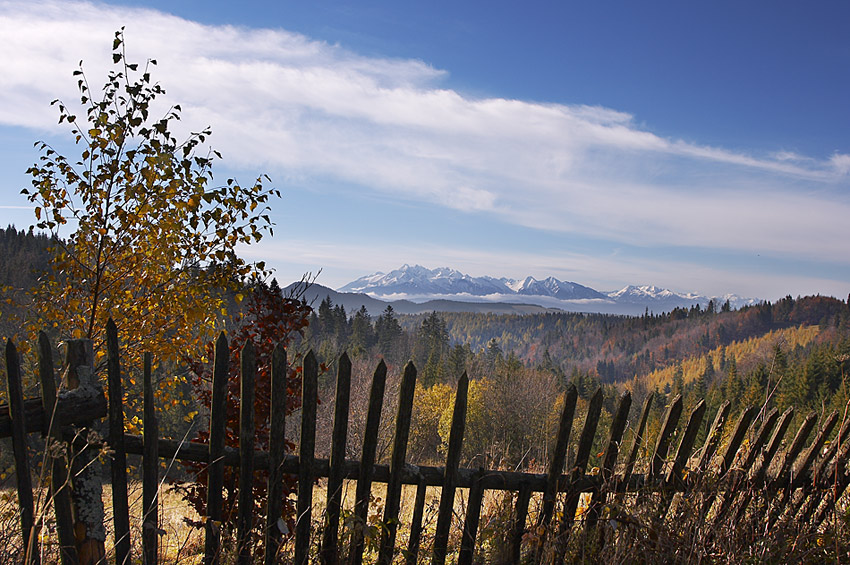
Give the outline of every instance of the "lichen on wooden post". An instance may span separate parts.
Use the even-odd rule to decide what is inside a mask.
[[[83,426],[72,442],[72,475],[71,480],[74,517],[74,532],[79,561],[81,565],[95,564],[103,560],[105,555],[104,505],[102,499],[102,479],[99,465],[94,464],[100,452],[92,445],[100,442],[89,426]],[[61,394],[67,397],[72,396],[103,395],[102,388],[95,378],[93,369],[94,361],[92,341],[87,339],[66,341],[65,368],[62,380],[67,390]]]

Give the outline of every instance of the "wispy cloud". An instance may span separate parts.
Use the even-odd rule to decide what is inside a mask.
[[[850,238],[850,204],[847,197],[850,154],[816,158],[787,153],[759,156],[662,137],[637,126],[631,115],[609,108],[466,96],[445,86],[446,72],[421,61],[367,57],[287,31],[204,25],[150,10],[87,3],[0,1],[0,52],[14,55],[0,58],[0,123],[52,131],[57,117],[46,102],[58,95],[69,101],[75,99],[70,73],[81,58],[93,82],[106,74],[112,33],[124,24],[130,59],[152,56],[160,61],[155,75],[184,110],[184,122],[196,129],[210,124],[214,130],[214,145],[225,154],[230,166],[326,179],[411,201],[434,203],[552,232],[576,233],[636,245],[681,245],[730,250],[755,249],[764,254],[797,256],[847,265],[846,243]]]

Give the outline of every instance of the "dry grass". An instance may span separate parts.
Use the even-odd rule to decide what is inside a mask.
[[[728,518],[711,525],[699,503],[702,493],[676,502],[664,520],[660,520],[651,494],[643,495],[638,505],[634,496],[615,502],[610,498],[603,511],[600,529],[586,533],[578,520],[566,544],[566,559],[572,562],[643,563],[831,563],[850,562],[850,515],[843,507],[829,528],[811,532],[792,520],[780,521],[772,528],[764,528],[764,515],[769,509],[769,501],[758,500],[740,521]],[[203,551],[203,532],[188,525],[184,519],[199,520],[197,516],[176,490],[163,485],[159,501],[160,530],[159,553],[161,563],[201,563]],[[486,490],[476,546],[475,563],[508,563],[515,494]],[[0,565],[19,563],[21,539],[16,494],[7,481],[0,496]],[[419,562],[429,563],[440,493],[440,487],[428,487]],[[373,489],[369,515],[374,539],[367,539],[366,563],[376,561],[386,485],[377,482]],[[402,562],[408,542],[416,487],[406,485],[403,489],[396,562]],[[458,489],[455,500],[455,512],[449,544],[449,563],[457,559],[468,494],[467,489]],[[141,486],[133,482],[130,489],[132,542],[134,559],[138,560],[141,553]],[[56,562],[58,557],[51,509],[37,512],[41,518],[43,563]],[[314,489],[312,553],[318,552],[327,493],[325,480],[321,480]],[[541,532],[533,527],[540,505],[540,493],[535,493],[529,508],[528,531],[522,544],[522,562],[532,560]],[[344,481],[343,518],[353,510],[356,482]],[[554,556],[554,534],[557,528],[553,526],[545,532],[544,563]],[[111,530],[111,493],[107,484],[104,489],[107,530]],[[291,538],[283,550],[290,557],[294,548]],[[345,544],[348,533],[343,523],[340,543]],[[111,531],[105,546],[112,548]],[[230,541],[227,557],[234,555]],[[605,543],[600,546],[599,535],[604,536]],[[561,518],[556,510],[555,522]]]

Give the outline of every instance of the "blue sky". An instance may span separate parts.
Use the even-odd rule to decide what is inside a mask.
[[[587,3],[547,2],[273,2],[0,2],[0,147],[0,223],[27,226],[34,218],[19,190],[29,183],[24,170],[38,158],[32,143],[42,138],[71,154],[68,131],[57,125],[51,99],[76,100],[72,72],[81,58],[92,85],[102,83],[108,68],[112,33],[124,25],[129,60],[158,59],[155,76],[168,92],[167,102],[181,104],[186,131],[212,126],[211,145],[225,155],[215,168],[218,180],[233,176],[244,182],[267,172],[284,195],[273,207],[276,235],[243,252],[274,267],[282,284],[321,269],[320,283],[336,288],[364,274],[395,269],[403,263],[453,267],[472,275],[556,277],[607,291],[635,283],[717,295],[729,292],[763,298],[820,293],[845,297],[850,290],[850,6],[844,2]]]

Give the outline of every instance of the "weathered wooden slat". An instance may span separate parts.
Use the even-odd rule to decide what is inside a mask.
[[[77,565],[78,561],[75,546],[73,521],[67,463],[64,456],[53,454],[50,458],[51,471],[50,494],[53,501],[60,555],[62,565]],[[56,391],[57,387],[54,371],[52,347],[46,334],[40,330],[38,340],[38,366],[42,395],[42,403],[44,428],[47,435],[45,449],[49,451],[51,445],[59,445],[62,441],[60,428],[57,421],[58,403]],[[116,558],[118,555],[116,546]]]
[[[102,497],[102,479],[96,460],[98,456],[97,446],[88,443],[88,435],[85,430],[91,426],[91,422],[82,424],[81,431],[72,443],[71,450],[72,499],[74,508],[74,516],[75,544],[80,565],[93,565],[102,561],[105,556],[105,546],[104,507]],[[73,395],[91,395],[103,397],[103,392],[93,373],[94,359],[92,339],[81,339],[65,341],[65,358],[63,380],[66,390],[79,392],[63,393]]]
[[[749,429],[759,409],[757,406],[749,406],[742,414],[733,432],[721,458],[717,474],[718,477],[722,477],[728,472]]]
[[[714,523],[718,523],[732,506],[739,494],[746,496],[742,491],[748,491],[752,489],[742,487],[752,469],[753,464],[767,441],[768,436],[772,431],[778,419],[778,409],[774,408],[768,414],[750,445],[746,455],[737,468],[730,469],[727,479],[727,491],[723,493],[714,516]]]
[[[620,484],[628,484],[630,480],[637,458],[637,455],[641,445],[651,407],[654,399],[654,395],[651,391],[645,398],[638,425],[624,469],[623,473],[618,482]]]
[[[256,360],[253,342],[249,340],[243,346],[240,357],[240,421],[239,444],[240,458],[237,527],[237,542],[238,560],[241,565],[249,565],[253,562],[252,553],[251,531],[253,527],[254,498],[253,494],[254,470],[255,416],[255,398]]]
[[[741,415],[734,429],[716,469],[716,478],[723,478],[730,468],[752,422],[756,415],[758,410],[758,406],[749,406]],[[704,518],[711,509],[719,493],[717,490],[713,490],[706,494],[700,506],[701,510],[700,515]]]
[[[670,508],[677,490],[686,490],[686,484],[682,474],[686,464],[692,453],[706,410],[705,400],[700,400],[691,412],[671,466],[664,477],[661,499],[656,520],[663,520]]]
[[[302,377],[302,404],[300,445],[299,449],[300,465],[298,475],[298,491],[296,525],[295,554],[295,565],[306,565],[308,561],[311,528],[313,484],[314,476],[312,471],[315,449],[318,365],[315,355],[311,350],[305,357],[303,364]]]
[[[601,386],[589,400],[585,421],[578,443],[575,460],[569,475],[569,488],[566,496],[562,518],[559,527],[558,537],[555,541],[556,555],[555,563],[562,562],[566,549],[566,542],[570,535],[580,497],[583,491],[578,487],[579,481],[584,475],[589,459],[602,407],[603,396]]]
[[[834,410],[825,420],[818,434],[812,444],[799,458],[795,464],[792,474],[793,478],[790,489],[791,491],[802,486],[809,477],[807,475],[809,470],[821,451],[829,435],[832,431],[838,421],[838,412]]]
[[[811,515],[822,501],[830,495],[832,491],[825,493],[818,492],[827,470],[835,460],[836,455],[840,454],[841,439],[847,437],[850,432],[850,418],[844,422],[838,433],[838,437],[832,442],[811,473],[810,480],[804,483],[802,495],[794,506],[789,509],[789,516],[793,516],[799,508],[799,515],[795,518],[796,522],[804,527],[809,527]]]
[[[382,565],[390,565],[393,559],[401,497],[402,476],[405,463],[410,424],[417,372],[412,362],[408,362],[404,369],[399,391],[399,397],[390,467],[390,475],[388,480],[384,514],[384,527],[381,538],[378,561]]]
[[[681,414],[683,405],[681,395],[679,394],[672,399],[665,412],[650,462],[649,480],[652,485],[663,473],[670,444]]]
[[[143,436],[144,440],[143,471],[143,529],[142,533],[143,547],[143,558],[145,565],[153,565],[158,563],[158,495],[159,481],[158,428],[152,379],[152,353],[146,352],[143,357],[143,413],[144,419]]]
[[[363,529],[367,522],[368,512],[379,431],[381,413],[382,409],[387,369],[385,362],[381,360],[376,368],[371,384],[369,402],[362,446],[362,452],[359,467],[359,476],[356,488],[355,505],[355,519],[349,556],[349,565],[361,565],[364,546],[364,538]]]
[[[790,487],[783,492],[782,501],[786,501],[786,508],[782,514],[789,519],[793,518],[807,497],[807,486],[812,486],[813,478],[810,474],[810,470],[818,456],[822,451],[825,443],[838,421],[838,412],[834,411],[827,418],[811,446],[800,456],[793,469]]]
[[[327,498],[324,529],[320,553],[320,561],[325,564],[336,565],[339,559],[338,550],[338,535],[343,483],[343,473],[345,458],[349,412],[349,407],[351,372],[351,363],[347,354],[343,353],[339,360],[336,388],[334,419],[332,437],[332,447],[330,459],[330,470],[327,487]]]
[[[264,565],[272,565],[277,562],[282,536],[282,532],[279,521],[282,520],[283,484],[284,477],[281,467],[285,454],[285,421],[287,406],[287,353],[282,344],[277,344],[272,354],[271,371],[271,391],[270,404],[271,408],[269,436],[269,465],[267,509],[264,556]]]
[[[467,513],[465,518],[458,560],[458,565],[472,565],[474,556],[474,552],[483,499],[484,491],[481,479],[485,472],[483,468],[480,468],[477,477],[469,491],[469,496],[467,504]]]
[[[802,451],[808,438],[815,426],[817,419],[817,413],[813,411],[809,413],[801,424],[791,444],[785,453],[784,458],[779,470],[770,482],[770,490],[785,489],[790,482],[790,478],[788,472],[801,451]]]
[[[411,530],[409,538],[407,554],[405,558],[406,565],[417,565],[422,529],[422,525],[427,487],[424,478],[420,478],[416,492],[413,512],[411,522]]]
[[[458,382],[452,417],[445,470],[445,477],[441,493],[438,515],[434,539],[432,565],[441,565],[445,563],[449,533],[453,514],[458,469],[461,455],[465,428],[468,390],[468,378],[465,371]]]
[[[88,422],[106,417],[108,413],[108,406],[106,397],[102,395],[91,394],[87,395],[73,395],[61,394],[57,399],[56,409],[52,416],[53,428],[59,431],[70,426],[75,426],[79,427]],[[23,405],[23,411],[26,427],[29,433],[39,432],[45,434],[48,430],[50,416],[44,409],[42,399],[25,399]],[[12,437],[12,423],[7,403],[0,403],[0,438]]]
[[[816,506],[813,519],[808,521],[810,531],[817,531],[829,512],[834,510],[835,501],[841,499],[850,483],[850,476],[847,472],[847,464],[850,457],[850,437],[839,435],[835,441],[841,444],[833,462],[823,475],[821,483],[828,491],[822,503]]]
[[[558,486],[558,481],[564,469],[567,448],[573,422],[578,395],[575,385],[571,383],[564,396],[564,403],[561,414],[558,431],[547,474],[546,487],[543,493],[542,507],[537,524],[542,533],[539,537],[535,558],[535,563],[541,563],[543,556],[543,551],[549,527],[554,511]]]
[[[701,455],[696,467],[693,471],[696,478],[695,482],[699,482],[707,471],[714,456],[722,435],[722,431],[731,409],[731,403],[725,400],[718,409],[718,410],[704,442]]]
[[[627,390],[621,397],[611,425],[608,441],[606,445],[600,470],[601,488],[594,491],[588,510],[585,527],[588,532],[597,526],[600,508],[604,504],[606,495],[606,485],[612,479],[616,462],[626,425],[631,404],[631,394]]]
[[[32,485],[27,453],[27,433],[23,411],[23,396],[20,363],[16,347],[11,340],[7,340],[5,350],[7,390],[9,414],[13,424],[12,443],[15,466],[15,472],[23,545],[27,563],[40,563],[40,554],[38,542],[38,532],[35,525]]]
[[[124,435],[123,390],[120,368],[118,333],[113,320],[109,318],[106,328],[107,364],[109,414],[109,435],[108,442],[112,451],[111,472],[113,510],[113,521],[115,544],[115,560],[117,565],[129,565],[131,557],[129,506],[127,486],[127,466]],[[52,376],[52,365],[50,369]]]
[[[756,461],[756,465],[751,469],[748,477],[748,481],[751,487],[745,490],[737,504],[737,509],[735,512],[736,519],[740,520],[743,516],[752,498],[753,493],[764,487],[766,474],[779,448],[791,421],[794,411],[793,407],[789,407],[782,415],[765,450],[761,459]]]
[[[790,472],[798,456],[802,452],[806,441],[816,425],[817,415],[813,410],[805,418],[786,453],[777,475],[770,481],[769,490],[782,491],[771,498],[771,504],[766,521],[768,527],[772,527],[776,520],[784,509],[787,502],[787,497],[791,483],[791,476]]]
[[[682,476],[682,472],[686,464],[692,453],[695,442],[706,411],[706,405],[704,400],[700,400],[691,412],[671,467],[666,474],[664,482],[668,489],[675,483],[680,484],[684,487],[684,482]]]
[[[522,542],[526,531],[525,527],[528,514],[530,500],[532,492],[532,486],[530,481],[525,481],[520,486],[516,502],[514,516],[514,522],[511,543],[511,563],[517,565],[520,563]]]
[[[818,462],[811,474],[811,480],[804,485],[804,493],[808,493],[808,497],[804,496],[800,503],[799,511],[794,519],[796,523],[801,524],[810,531],[815,531],[817,524],[812,524],[810,519],[817,508],[822,504],[829,504],[834,491],[837,490],[839,478],[835,474],[836,466],[845,466],[848,452],[846,439],[850,434],[850,417],[843,423],[836,437],[830,444],[825,454]]]
[[[199,455],[205,455],[207,459],[196,459],[208,463],[207,472],[207,518],[205,526],[205,548],[204,565],[217,565],[220,561],[221,546],[222,496],[224,469],[226,412],[226,400],[229,372],[230,351],[225,335],[222,331],[216,341],[210,414],[209,445],[199,445]],[[176,456],[160,439],[160,453],[167,456]],[[238,452],[234,452],[235,459],[238,465]],[[130,450],[129,441],[125,447]]]

